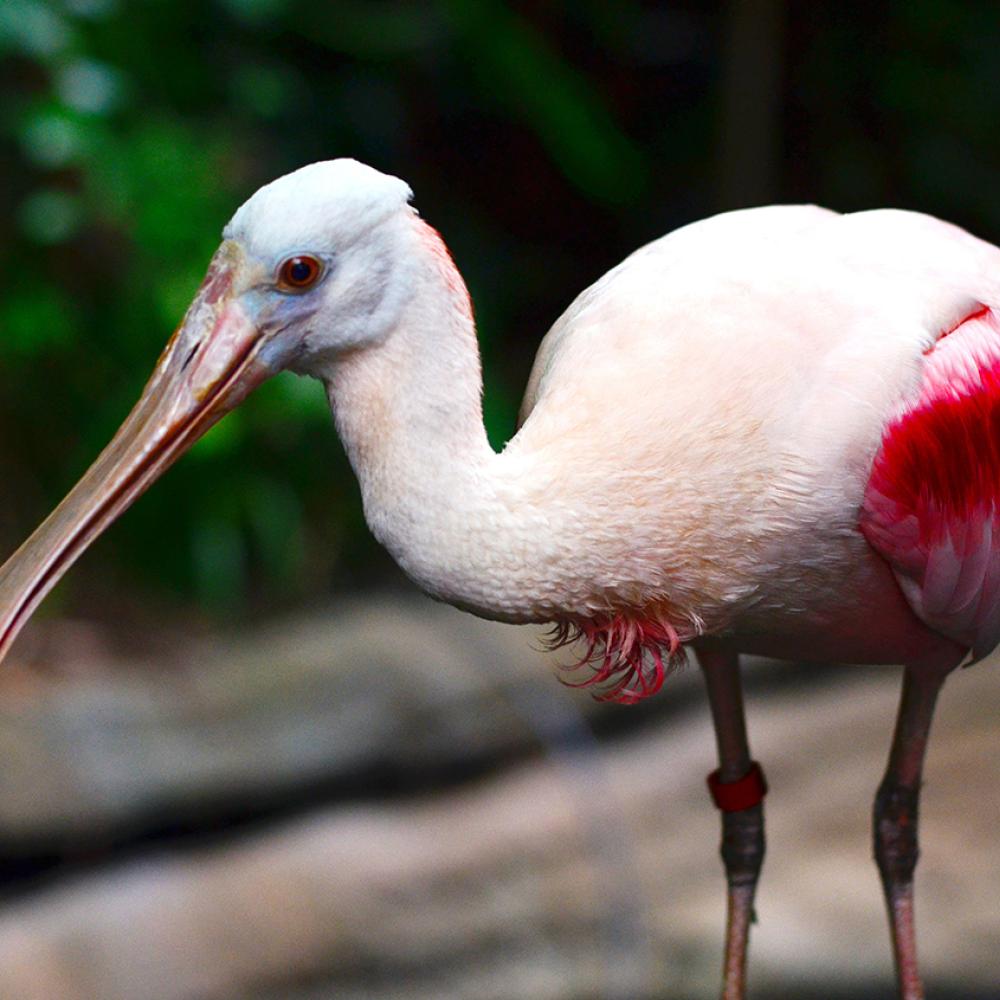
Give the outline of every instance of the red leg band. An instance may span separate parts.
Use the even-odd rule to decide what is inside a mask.
[[[713,800],[717,808],[724,812],[738,812],[756,805],[762,801],[768,790],[762,769],[757,762],[752,762],[749,771],[741,778],[732,782],[721,782],[718,769],[711,773],[706,780]]]

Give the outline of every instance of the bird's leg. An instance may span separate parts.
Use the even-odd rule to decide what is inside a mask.
[[[747,946],[756,886],[763,860],[765,847],[762,798],[767,790],[761,769],[750,757],[747,741],[738,655],[714,650],[702,650],[697,654],[706,682],[718,748],[719,768],[707,779],[713,799],[722,813],[722,838],[721,851],[727,879],[727,921],[723,975],[722,1000],[743,1000],[745,991]]]
[[[887,770],[876,794],[873,813],[874,852],[881,878],[888,910],[900,1000],[923,1000],[924,994],[917,967],[914,916],[913,878],[918,856],[918,806],[922,772],[929,731],[937,697],[944,679],[952,668],[951,664],[945,669],[915,669],[906,667],[899,709]]]

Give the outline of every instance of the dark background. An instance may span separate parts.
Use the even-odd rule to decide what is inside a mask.
[[[773,202],[816,202],[844,211],[891,205],[933,213],[1000,243],[1000,14],[994,0],[875,3],[708,2],[260,0],[2,0],[0,33],[0,552],[12,551],[77,479],[125,416],[196,288],[228,218],[258,186],[309,161],[349,155],[409,181],[421,214],[443,233],[472,292],[484,356],[486,425],[497,448],[513,433],[519,398],[541,335],[579,292],[639,245],[715,211]],[[17,969],[8,932],[44,911],[70,913],[59,892],[84,872],[97,890],[137,860],[155,865],[208,848],[236,852],[244,835],[279,836],[286,822],[365,802],[406,809],[413,799],[454,809],[450,796],[564,752],[594,727],[607,760],[670,723],[677,735],[669,750],[686,761],[686,713],[705,712],[694,681],[634,710],[593,710],[582,694],[570,701],[540,666],[537,691],[518,678],[497,703],[452,690],[429,669],[402,681],[373,653],[338,644],[374,606],[380,639],[416,659],[410,586],[371,538],[319,384],[283,374],[218,425],[81,559],[15,650],[0,690],[0,899],[0,965]],[[889,737],[894,681],[883,673],[873,739],[833,729],[841,753],[861,753],[847,811],[815,822],[831,839],[796,874],[770,876],[796,902],[846,843],[862,852],[835,868],[806,948],[764,937],[761,965],[779,985],[763,996],[890,996],[874,873],[864,858],[866,813]],[[276,998],[535,995],[415,987],[457,964],[453,955],[394,956],[387,933],[369,957],[258,982],[156,993],[147,974],[114,997]],[[968,815],[955,745],[929,769],[953,795],[937,799],[940,818],[980,830],[981,840],[938,849],[936,920],[986,940],[997,932],[995,902],[977,910],[969,898],[995,868],[997,810],[989,792]],[[690,817],[667,781],[663,808],[678,828],[690,824],[711,900],[722,900],[712,817],[693,768]],[[796,744],[759,728],[789,750],[767,758],[787,797],[803,762],[802,798],[837,799],[810,781],[832,772],[830,744]],[[983,948],[968,958],[945,936],[930,947],[938,997],[984,996]],[[721,912],[690,924],[690,942],[653,948],[673,970],[717,960]],[[783,672],[751,683],[752,698],[822,697],[831,674]],[[331,740],[326,771],[307,752],[300,719],[326,706],[351,705],[346,721],[321,716]],[[952,711],[954,732],[980,734],[975,761],[994,760],[989,700],[981,690],[977,715]],[[289,733],[265,761],[231,749],[285,711]],[[303,648],[333,624],[328,674],[311,675],[300,705]],[[645,870],[667,876],[663,925],[681,912],[682,862],[657,857]],[[803,819],[776,820],[778,858],[807,843],[822,801]],[[186,784],[192,762],[223,753],[233,759],[217,786]],[[261,648],[282,650],[291,666],[267,687],[251,649],[270,623]],[[843,961],[844,950],[878,936],[875,978]],[[439,630],[473,658],[485,639],[444,618]],[[838,910],[858,882],[875,931]],[[712,996],[715,972],[692,974],[684,997]],[[478,937],[457,966],[485,965],[491,944]],[[639,996],[618,985],[544,996]],[[108,791],[129,767],[140,776],[120,803]],[[829,719],[870,695],[864,686],[852,703],[830,694]],[[320,610],[305,625],[285,626],[286,615],[304,607]],[[83,925],[117,910],[101,895]],[[829,915],[830,966],[815,931]],[[489,719],[514,736],[479,741]],[[570,712],[572,739],[545,712]],[[143,953],[124,933],[111,933],[126,955]],[[372,737],[369,757],[358,752],[355,725]],[[798,912],[770,904],[788,927],[795,930]],[[711,764],[707,717],[695,729]],[[491,904],[506,891],[499,878],[481,897]],[[613,933],[590,951],[615,956]],[[326,861],[316,859],[316,885],[332,875]],[[43,996],[100,997],[66,988]],[[373,824],[373,853],[385,835]]]
[[[125,415],[196,286],[227,218],[258,185],[312,160],[350,155],[409,181],[422,214],[443,232],[473,293],[485,360],[487,426],[498,447],[510,433],[536,342],[575,295],[631,250],[675,227],[722,209],[778,201],[815,201],[843,211],[891,204],[936,213],[991,239],[1000,236],[995,170],[1000,154],[1000,88],[997,84],[1000,18],[991,2],[864,4],[561,2],[301,3],[290,0],[67,0],[63,4],[11,0],[0,13],[0,331],[0,465],[5,471],[0,548],[13,549],[85,468]],[[393,574],[363,528],[357,496],[317,387],[284,375],[223,423],[89,554],[50,603],[85,613],[154,617],[196,607],[213,616],[295,605],[302,596]]]

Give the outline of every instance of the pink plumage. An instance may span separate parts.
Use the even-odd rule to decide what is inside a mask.
[[[667,675],[685,660],[681,636],[666,618],[637,618],[619,613],[591,618],[565,619],[555,625],[549,635],[549,648],[554,649],[582,642],[583,651],[576,661],[563,670],[591,669],[593,673],[577,681],[563,680],[568,686],[577,687],[604,686],[596,696],[598,700],[633,704],[659,691]]]
[[[975,660],[987,655],[1000,641],[1000,362],[1000,320],[995,312],[984,307],[967,316],[957,327],[943,335],[926,354],[919,396],[887,426],[865,495],[860,526],[871,544],[889,561],[915,613],[929,625],[972,649]]]

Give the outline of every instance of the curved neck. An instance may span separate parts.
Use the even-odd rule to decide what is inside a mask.
[[[505,568],[496,565],[494,549],[515,544],[514,511],[496,495],[499,458],[490,447],[483,424],[481,367],[470,301],[466,287],[437,232],[414,215],[410,280],[413,290],[396,326],[381,343],[339,357],[323,374],[338,430],[361,487],[366,518],[373,533],[417,584],[435,596],[494,617],[523,619],[531,616],[518,598],[517,568],[528,554],[520,551]]]

